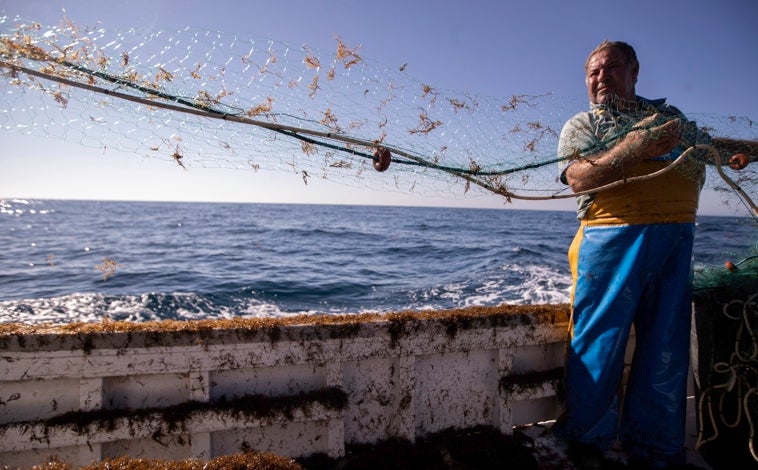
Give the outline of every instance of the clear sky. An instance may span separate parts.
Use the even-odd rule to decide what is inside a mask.
[[[432,1],[424,0],[275,0],[194,1],[188,0],[135,0],[115,2],[100,0],[0,0],[0,13],[56,26],[65,15],[77,24],[102,24],[106,29],[177,30],[186,26],[265,36],[292,44],[307,44],[317,49],[333,48],[335,34],[351,45],[359,45],[362,55],[386,64],[407,64],[410,75],[437,87],[493,96],[548,93],[585,98],[583,64],[589,51],[604,39],[625,40],[635,47],[642,66],[636,92],[650,98],[663,97],[686,113],[705,113],[758,119],[758,93],[755,86],[758,75],[758,2],[754,0],[637,0],[633,1],[545,0]],[[107,152],[61,141],[0,130],[0,197],[37,198],[389,204],[532,208],[528,203],[505,205],[501,197],[435,199],[413,194],[387,194],[314,179],[306,187],[299,176],[287,173],[200,169],[184,172],[171,162],[142,159],[113,150]],[[713,195],[705,194],[701,204],[701,214],[731,214]],[[573,200],[542,203],[538,208],[574,210]]]

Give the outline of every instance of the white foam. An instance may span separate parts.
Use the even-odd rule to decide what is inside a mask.
[[[18,300],[14,301],[0,301],[0,323],[49,324],[63,324],[75,322],[95,322],[107,319],[139,322],[168,319],[179,320],[189,320],[258,317],[281,317],[305,312],[282,312],[277,306],[251,298],[227,305],[213,305],[207,298],[191,293],[156,294],[150,293],[126,296],[109,296],[93,293],[77,293],[56,297]],[[161,313],[162,309],[170,313]],[[156,304],[161,308],[155,309]]]

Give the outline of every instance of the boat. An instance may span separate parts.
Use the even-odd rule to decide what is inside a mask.
[[[0,326],[0,463],[14,469],[54,460],[75,466],[120,457],[179,460],[191,458],[207,460],[252,449],[296,459],[321,454],[335,460],[345,456],[347,447],[399,439],[409,442],[449,429],[493,428],[506,435],[530,430],[537,454],[556,444],[543,430],[561,413],[560,394],[569,315],[569,305],[506,305],[438,311],[345,315],[314,315],[274,318],[131,323],[110,321],[53,326],[13,324]],[[693,452],[697,435],[694,416],[695,393],[689,397],[688,445]],[[630,340],[627,353],[630,359],[634,348]]]

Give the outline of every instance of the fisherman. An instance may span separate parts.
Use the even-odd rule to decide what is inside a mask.
[[[591,52],[585,64],[585,80],[590,102],[590,110],[576,114],[563,126],[557,152],[565,161],[560,178],[576,193],[580,226],[568,252],[573,281],[571,301],[570,337],[566,361],[566,408],[553,430],[569,443],[569,456],[579,468],[602,468],[603,453],[620,439],[632,468],[662,468],[685,464],[685,422],[691,315],[691,267],[696,214],[705,172],[704,157],[693,152],[671,170],[645,180],[644,176],[662,170],[693,144],[709,143],[711,138],[702,132],[678,110],[661,100],[649,100],[636,95],[635,87],[640,67],[634,49],[627,43],[604,41]],[[624,396],[620,395],[626,345],[633,325],[635,336],[635,351]],[[638,176],[633,182],[612,185]]]

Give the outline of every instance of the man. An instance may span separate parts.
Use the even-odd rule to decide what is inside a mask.
[[[699,156],[685,157],[684,162],[654,177],[644,177],[665,168],[690,145],[709,142],[677,109],[660,100],[648,100],[635,95],[639,66],[634,49],[626,43],[605,41],[592,51],[585,64],[585,77],[591,110],[577,114],[566,123],[560,135],[558,154],[566,160],[561,177],[577,195],[580,227],[568,252],[573,280],[570,337],[566,363],[566,411],[555,426],[555,432],[569,441],[569,455],[579,464],[599,465],[604,452],[619,438],[633,464],[645,469],[683,464],[691,304],[691,264],[696,212],[704,177],[704,164]],[[635,352],[624,396],[620,395],[625,349],[632,325],[635,330]]]

